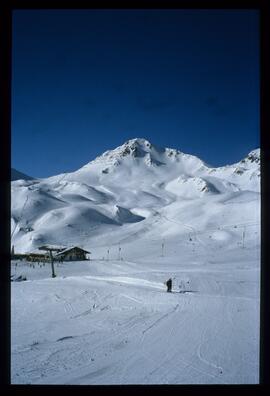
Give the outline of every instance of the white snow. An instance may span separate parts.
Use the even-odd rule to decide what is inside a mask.
[[[160,149],[143,139],[132,139],[123,145],[104,154],[75,172],[44,179],[12,181],[12,197],[11,242],[17,253],[32,251],[45,244],[69,246],[75,245],[91,252],[91,261],[55,263],[56,278],[51,278],[51,264],[35,264],[35,269],[27,262],[11,261],[14,278],[24,274],[28,281],[12,282],[12,383],[55,384],[229,384],[259,383],[260,215],[260,150],[254,150],[238,163],[219,168],[212,168],[197,158],[173,149]],[[164,282],[173,276],[173,293],[166,293]]]

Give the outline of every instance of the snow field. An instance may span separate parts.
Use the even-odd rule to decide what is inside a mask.
[[[13,265],[12,271],[25,274],[29,280],[24,282],[12,282],[12,383],[81,384],[125,384],[254,383],[258,382],[259,298],[259,268],[255,264],[256,256],[247,251],[240,261],[203,265],[199,263],[180,265],[164,257],[152,262],[99,261],[63,263],[56,266],[57,278],[50,278],[50,266],[31,268],[22,262]],[[163,282],[174,274],[173,293],[167,293]]]
[[[18,180],[12,182],[11,244],[17,253],[29,252],[44,244],[76,245],[91,252],[91,261],[55,263],[56,278],[52,279],[50,264],[32,266],[22,261],[10,263],[13,280],[22,274],[28,281],[12,282],[11,305],[11,371],[13,384],[250,384],[259,382],[260,232],[260,150],[255,150],[239,163],[218,168],[212,168],[199,159],[174,149],[159,149],[144,139],[134,139],[113,150],[107,152],[75,172],[58,175],[46,179]],[[169,277],[173,277],[173,293],[167,293],[164,283]]]

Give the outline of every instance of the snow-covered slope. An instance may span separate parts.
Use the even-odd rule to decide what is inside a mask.
[[[258,204],[260,189],[260,156],[259,149],[253,151],[238,163],[218,168],[212,168],[195,156],[185,154],[175,149],[157,147],[146,140],[137,138],[128,141],[121,146],[104,153],[75,172],[62,174],[45,179],[33,180],[17,180],[12,183],[12,242],[17,252],[24,252],[35,248],[44,243],[76,244],[89,248],[99,245],[97,239],[99,235],[107,235],[105,244],[117,243],[125,237],[133,240],[156,230],[161,235],[168,232],[177,234],[186,232],[188,227],[183,226],[183,222],[195,225],[197,231],[206,230],[209,224],[238,223],[258,221]],[[164,219],[168,216],[174,220],[174,227],[168,231],[168,220],[164,230]]]
[[[26,282],[12,282],[12,331],[11,384],[75,384],[79,385],[130,384],[253,384],[259,381],[259,277],[258,252],[254,249],[240,249],[230,252],[223,249],[207,252],[196,242],[193,249],[186,244],[175,240],[174,247],[165,245],[164,258],[158,249],[146,258],[120,261],[115,258],[116,250],[112,252],[110,260],[95,260],[88,262],[67,262],[56,264],[56,278],[51,278],[50,264],[32,267],[22,262],[13,262],[11,272],[16,276],[23,275],[27,277]],[[167,293],[163,282],[173,275],[173,293]],[[178,249],[178,255],[172,253],[174,248]]]
[[[35,263],[34,267],[27,262],[13,261],[11,271],[14,278],[21,275],[28,279],[24,282],[12,282],[11,379],[13,384],[250,384],[259,382],[260,278],[260,151],[254,150],[236,164],[216,168],[210,167],[198,158],[173,149],[161,149],[142,139],[133,139],[115,149],[105,153],[75,172],[37,180],[19,180],[12,182],[12,242],[16,252],[28,252],[45,243],[56,245],[78,245],[91,252],[91,261],[55,263],[56,278],[52,278],[50,263]],[[169,277],[173,277],[173,293],[167,293],[164,283]]]

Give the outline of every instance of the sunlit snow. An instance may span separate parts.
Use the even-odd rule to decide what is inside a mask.
[[[43,244],[76,245],[91,252],[90,261],[55,263],[56,278],[51,278],[51,264],[35,264],[35,268],[23,261],[13,260],[11,271],[15,278],[23,274],[27,281],[12,282],[11,365],[12,384],[230,384],[259,383],[260,209],[260,151],[254,150],[238,163],[219,168],[212,168],[198,158],[173,149],[161,149],[142,139],[133,139],[114,150],[107,152],[75,172],[63,174],[45,179],[17,180],[12,182],[11,243],[17,253],[31,252]],[[173,277],[173,293],[167,293],[164,283],[169,277]]]

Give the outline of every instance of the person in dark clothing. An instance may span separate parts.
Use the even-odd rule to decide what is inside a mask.
[[[171,292],[172,286],[172,279],[170,278],[166,281],[167,291],[167,292]]]

